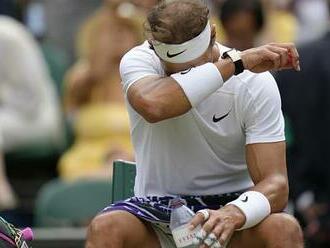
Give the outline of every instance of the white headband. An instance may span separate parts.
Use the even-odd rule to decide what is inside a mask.
[[[168,44],[162,43],[158,41],[153,41],[152,43],[156,53],[162,60],[172,63],[185,63],[196,59],[205,53],[210,44],[211,36],[211,29],[209,21],[204,30],[196,37],[184,43],[180,44]]]

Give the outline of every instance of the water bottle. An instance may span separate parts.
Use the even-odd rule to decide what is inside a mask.
[[[193,244],[193,241],[196,236],[197,232],[201,229],[201,226],[196,227],[195,230],[191,231],[189,229],[189,223],[195,214],[193,211],[186,206],[184,200],[176,198],[170,201],[170,206],[172,210],[170,221],[170,228],[172,232],[173,238],[177,247],[180,248],[196,248],[199,246]]]

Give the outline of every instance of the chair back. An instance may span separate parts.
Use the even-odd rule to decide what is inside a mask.
[[[123,200],[130,197],[134,196],[134,188],[136,172],[136,164],[133,162],[126,161],[122,160],[116,160],[113,164],[113,171],[112,192],[112,196],[113,203],[120,200]]]

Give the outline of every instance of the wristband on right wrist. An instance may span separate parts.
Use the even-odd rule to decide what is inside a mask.
[[[227,205],[234,205],[240,209],[244,214],[246,218],[245,224],[239,229],[237,230],[242,230],[250,228],[258,224],[268,216],[269,216],[271,212],[271,208],[270,204],[268,200],[262,193],[255,191],[248,191],[239,196],[239,198],[233,201],[228,203]]]

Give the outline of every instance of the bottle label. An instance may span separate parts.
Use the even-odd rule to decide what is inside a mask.
[[[196,236],[196,235],[199,230],[199,229],[196,228],[195,230],[191,231],[188,229],[188,225],[184,225],[173,229],[172,233],[173,237],[173,238],[177,247],[179,248],[188,246],[193,244],[193,241]]]

